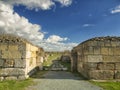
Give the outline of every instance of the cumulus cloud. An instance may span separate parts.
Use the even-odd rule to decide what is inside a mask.
[[[62,41],[66,41],[68,38],[67,37],[63,38],[59,36],[55,35],[51,35],[46,41],[50,43],[57,43]]]
[[[120,13],[120,5],[117,6],[111,10],[112,15],[113,14],[118,13]]]
[[[27,7],[29,9],[35,9],[37,11],[41,9],[44,10],[50,9],[53,5],[54,6],[56,1],[60,3],[64,6],[67,6],[71,4],[72,2],[72,0],[5,0],[6,3],[13,5],[23,5]]]
[[[73,0],[54,0],[58,2],[59,2],[64,6],[66,6],[71,5],[72,1]]]
[[[59,51],[70,50],[74,47],[78,45],[77,43],[58,43],[60,42],[56,43],[50,43],[46,41],[43,42],[39,45],[43,47],[45,47],[43,48],[47,51]],[[54,49],[53,50],[53,48],[54,48]]]
[[[69,49],[69,50],[74,46],[77,44],[73,43],[68,43],[66,44],[62,42],[68,40],[68,38],[63,38],[59,36],[55,35],[52,35],[46,39],[44,38],[45,34],[45,33],[41,31],[41,26],[37,24],[32,24],[28,19],[24,17],[19,15],[18,13],[14,12],[14,5],[18,5],[20,4],[24,5],[29,9],[36,9],[34,10],[44,9],[42,10],[50,9],[51,6],[55,4],[53,1],[54,0],[3,0],[5,1],[0,1],[0,31],[1,35],[3,33],[14,34],[24,38],[35,44],[40,46],[44,48],[45,50],[60,51]],[[70,5],[66,3],[68,2],[59,2],[64,5]],[[68,0],[62,0],[65,1],[70,1]]]
[[[84,24],[83,27],[87,27],[96,26],[94,24]]]
[[[19,16],[18,14],[13,11],[13,7],[11,5],[5,4],[2,2],[0,2],[0,33],[3,33],[16,34],[32,41],[32,40],[37,39],[42,40],[44,36],[44,34],[40,32],[39,32],[41,28],[41,26],[39,25],[30,23],[29,20],[24,17]]]

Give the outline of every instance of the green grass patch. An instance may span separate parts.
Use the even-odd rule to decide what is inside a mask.
[[[103,88],[105,90],[120,90],[120,82],[97,82],[91,81],[92,83]]]
[[[2,81],[0,83],[0,90],[25,90],[25,88],[29,86],[34,84],[32,80],[33,79],[27,79],[25,80],[16,80]]]
[[[65,62],[59,61],[63,66],[68,68],[68,71],[71,71],[71,63],[69,62]]]
[[[49,54],[47,61],[46,60],[43,64],[43,66],[51,66],[52,65],[52,61],[55,60],[59,59],[61,56],[62,55],[58,53],[54,53],[50,55]]]

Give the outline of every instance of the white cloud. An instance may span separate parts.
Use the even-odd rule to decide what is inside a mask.
[[[55,1],[59,2],[60,3],[62,4],[60,5],[67,6],[71,4],[72,4],[72,0],[5,0],[6,3],[13,5],[23,5],[27,7],[27,8],[31,10],[34,9],[37,11],[41,9],[44,10],[50,9],[51,7],[55,5]]]
[[[66,38],[63,38],[59,36],[55,35],[51,35],[46,41],[50,43],[57,43],[60,42],[65,41],[69,38],[64,37]]]
[[[84,24],[83,27],[87,27],[96,26],[94,24]]]
[[[70,50],[74,47],[78,45],[77,43],[58,43],[60,42],[56,43],[50,43],[46,41],[43,42],[39,45],[43,47],[45,47],[43,48],[47,51],[59,51]],[[53,48],[54,48],[54,49],[53,50]]]
[[[41,32],[41,26],[37,24],[34,24],[30,23],[28,19],[24,17],[19,15],[18,13],[14,12],[14,8],[13,10],[14,5],[19,4],[25,5],[27,8],[32,9],[38,10],[39,9],[44,9],[42,10],[50,9],[51,6],[55,4],[52,0],[28,0],[30,1],[26,0],[5,0],[5,3],[4,1],[0,1],[0,34],[3,33],[14,34],[22,37],[28,40],[33,43],[42,47],[46,50],[59,51],[59,50],[61,51],[69,49],[69,50],[76,45],[78,44],[72,43],[68,43],[66,44],[62,42],[68,40],[68,38],[63,38],[59,36],[55,35],[52,35],[47,39],[44,38],[45,33],[43,32]],[[65,5],[67,5],[66,3]]]
[[[67,6],[72,4],[72,0],[53,0],[59,2],[64,6]]]
[[[44,34],[38,31],[42,28],[41,27],[40,25],[30,23],[29,20],[24,17],[19,16],[18,14],[13,11],[13,7],[11,5],[5,4],[2,2],[0,2],[0,31],[1,33],[5,33],[16,34],[32,41],[33,39],[37,39],[42,40],[44,36]]]
[[[117,6],[111,10],[112,15],[113,14],[118,13],[120,13],[120,5]]]

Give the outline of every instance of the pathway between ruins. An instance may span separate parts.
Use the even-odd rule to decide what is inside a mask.
[[[26,90],[103,90],[103,89],[97,86],[96,86],[85,80],[81,77],[78,77],[74,75],[70,72],[64,71],[48,71],[47,73],[43,75],[44,78],[35,77],[34,80],[34,82],[38,83],[37,84],[33,86],[28,87],[28,89]],[[61,66],[60,64],[59,66]]]

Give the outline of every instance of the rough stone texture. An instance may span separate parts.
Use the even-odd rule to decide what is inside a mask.
[[[31,71],[36,71],[34,70],[32,69],[36,69],[36,67],[41,67],[43,62],[43,60],[41,60],[41,57],[44,57],[44,51],[43,49],[32,44],[26,40],[17,36],[5,34],[1,35],[0,36],[0,76],[2,79],[0,80],[5,79],[9,80],[14,79],[24,79],[28,77],[30,75]]]
[[[73,67],[71,67],[74,72],[76,70],[84,76],[89,79],[120,79],[120,37],[96,37],[98,38],[93,38],[86,41],[73,48],[71,55],[72,57],[71,61],[72,65],[71,66]]]

